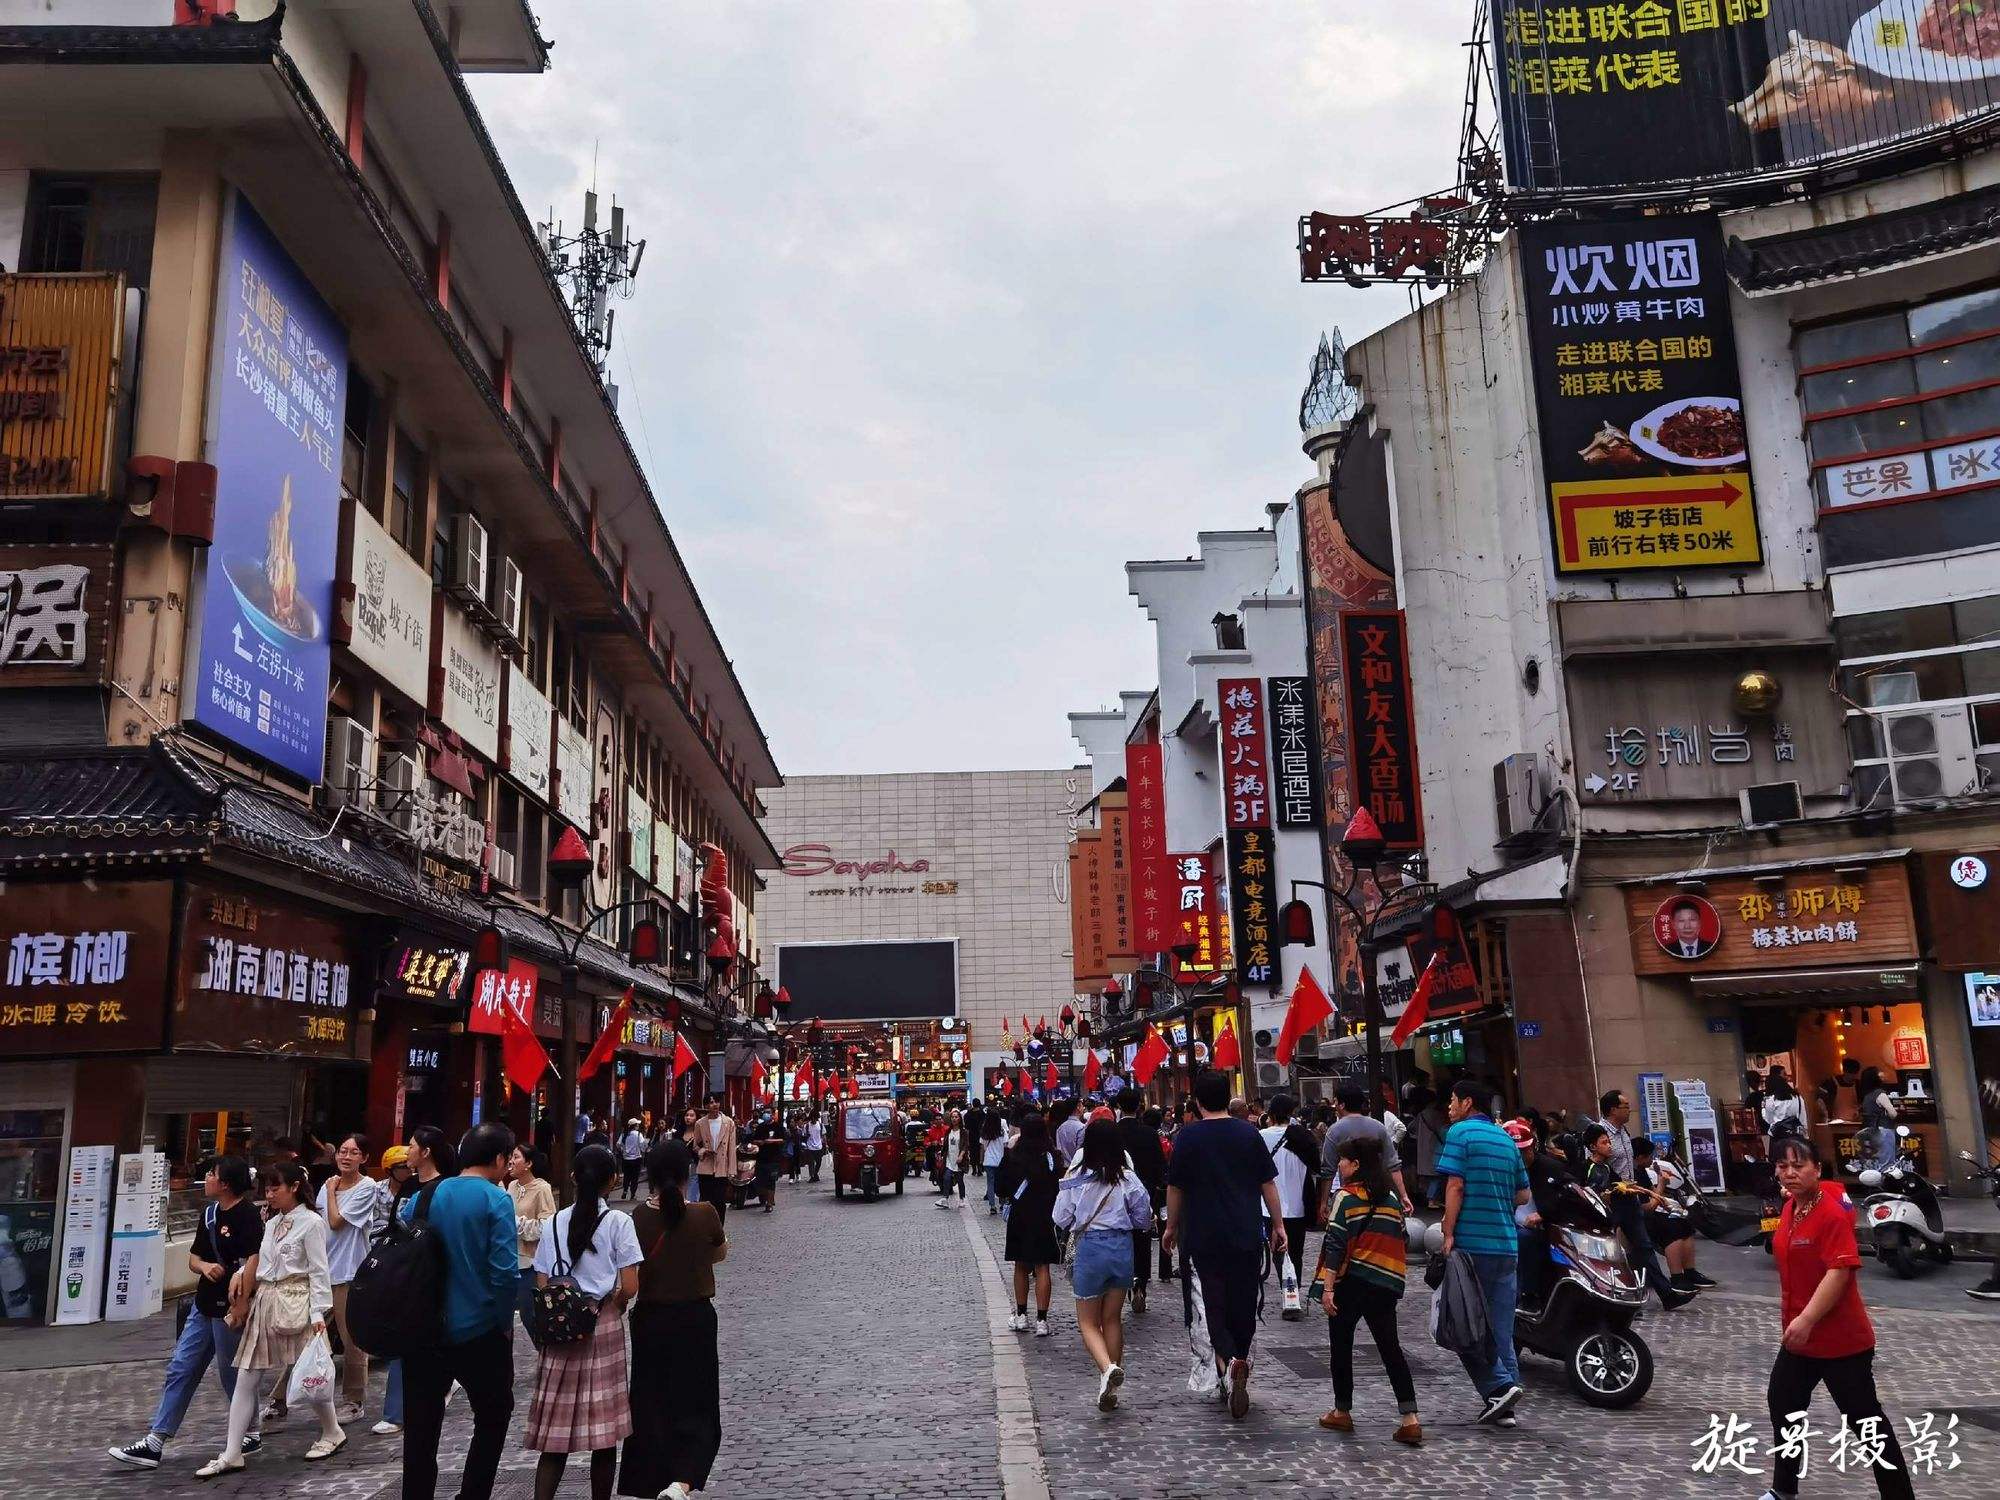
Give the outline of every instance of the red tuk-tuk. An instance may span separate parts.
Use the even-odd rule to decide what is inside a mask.
[[[841,1102],[835,1109],[831,1138],[834,1174],[834,1194],[837,1199],[849,1188],[869,1202],[876,1198],[885,1184],[893,1183],[896,1194],[903,1194],[905,1173],[901,1137],[901,1117],[890,1101],[881,1099],[859,1099]]]

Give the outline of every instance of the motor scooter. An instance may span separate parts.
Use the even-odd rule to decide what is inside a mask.
[[[1608,1410],[1632,1406],[1648,1392],[1655,1370],[1650,1348],[1633,1327],[1648,1296],[1642,1276],[1628,1262],[1624,1243],[1604,1199],[1582,1183],[1567,1180],[1536,1190],[1536,1207],[1542,1218],[1541,1239],[1529,1242],[1523,1255],[1542,1257],[1536,1270],[1543,1294],[1536,1300],[1523,1291],[1514,1319],[1515,1346],[1562,1362],[1570,1389],[1587,1404]],[[1442,1225],[1422,1226],[1411,1220],[1411,1232],[1433,1256],[1442,1253]]]
[[[1914,1278],[1925,1261],[1941,1265],[1950,1263],[1953,1254],[1945,1232],[1941,1204],[1935,1188],[1899,1154],[1894,1162],[1882,1168],[1849,1164],[1859,1186],[1869,1191],[1857,1214],[1857,1227],[1867,1229],[1879,1260],[1902,1279]],[[1912,1133],[1907,1125],[1896,1126],[1896,1137],[1905,1139]]]
[[[1958,1157],[1972,1168],[1969,1175],[1973,1182],[1982,1184],[1993,1194],[1996,1204],[2000,1204],[2000,1162],[1983,1167],[1969,1150],[1961,1150]],[[1979,1300],[2000,1301],[2000,1262],[1996,1262],[1987,1278],[1977,1286],[1967,1289],[1967,1295]]]

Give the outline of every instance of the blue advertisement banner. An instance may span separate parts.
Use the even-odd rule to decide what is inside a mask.
[[[327,634],[336,559],[347,363],[345,331],[245,199],[232,193],[219,263],[208,452],[219,473],[214,542],[208,555],[198,647],[192,673],[194,721],[254,755],[313,783],[322,778],[330,651]]]

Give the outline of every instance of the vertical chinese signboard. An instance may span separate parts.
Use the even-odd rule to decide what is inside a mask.
[[[1221,741],[1231,942],[1237,979],[1245,988],[1271,989],[1277,980],[1271,927],[1274,878],[1270,757],[1266,742],[1262,683],[1257,679],[1229,678],[1218,681],[1217,690],[1222,703]]]
[[[1078,993],[1101,988],[1109,977],[1107,915],[1108,904],[1104,838],[1100,829],[1081,828],[1070,848],[1071,903],[1073,954],[1073,982]]]
[[[1135,965],[1136,953],[1133,914],[1133,865],[1131,856],[1128,793],[1107,790],[1099,799],[1105,890],[1105,935],[1107,966],[1115,971],[1129,969]]]
[[[1558,573],[1759,567],[1761,557],[1721,236],[1713,216],[1683,216],[1610,223],[1539,223],[1522,227],[1521,250],[1543,467]]]
[[[348,361],[344,330],[244,198],[232,194],[220,253],[207,453],[219,472],[214,535],[201,594],[201,628],[188,673],[193,720],[238,747],[308,781],[320,780],[324,758],[329,669],[328,621],[333,602],[340,496],[339,471]]]
[[[1324,816],[1320,777],[1320,753],[1317,730],[1312,714],[1308,679],[1305,675],[1268,678],[1269,712],[1273,754],[1271,785],[1272,801],[1278,826],[1287,828],[1323,826]]]
[[[1226,828],[1268,827],[1272,816],[1261,682],[1256,679],[1231,678],[1218,680],[1217,691],[1222,703],[1220,730]]]
[[[1201,852],[1175,853],[1169,856],[1170,883],[1168,892],[1174,908],[1170,947],[1192,945],[1194,951],[1186,961],[1173,955],[1173,975],[1184,983],[1209,979],[1223,966],[1223,940],[1216,910],[1214,884],[1207,854]]]
[[[115,422],[119,401],[126,290],[121,274],[0,274],[0,497],[10,501],[105,497],[110,493]]]
[[[1274,936],[1272,931],[1274,866],[1272,832],[1267,828],[1233,828],[1226,833],[1231,897],[1231,922],[1236,973],[1241,986],[1269,990],[1277,983]]]
[[[1354,801],[1369,808],[1381,829],[1387,848],[1394,850],[1420,849],[1424,841],[1403,614],[1399,611],[1345,611],[1339,616],[1347,671],[1349,718],[1353,731]]]
[[[1166,841],[1165,802],[1161,745],[1152,743],[1125,746],[1129,818],[1129,858],[1133,907],[1133,939],[1137,953],[1156,954],[1173,945],[1177,912],[1171,906],[1174,889]]]

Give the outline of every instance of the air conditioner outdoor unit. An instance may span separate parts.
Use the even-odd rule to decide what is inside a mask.
[[[489,551],[488,536],[482,523],[470,513],[461,513],[451,518],[449,564],[447,572],[447,592],[471,609],[486,610]]]
[[[419,795],[422,783],[422,770],[418,757],[408,754],[398,754],[388,759],[383,766],[377,793],[378,807],[392,824],[404,833],[412,836],[416,834],[422,814]]]
[[[1333,1099],[1337,1080],[1320,1077],[1305,1077],[1297,1080],[1297,1093],[1300,1101],[1305,1104],[1312,1105],[1328,1102]]]
[[[503,848],[496,848],[493,855],[492,874],[495,882],[511,889],[516,886],[516,866],[514,853]]]
[[[376,736],[365,724],[348,716],[334,715],[329,721],[325,791],[329,808],[351,806],[364,809],[370,802],[369,788],[374,776]]]
[[[1259,1062],[1256,1066],[1257,1085],[1260,1090],[1269,1090],[1283,1087],[1286,1082],[1287,1069],[1273,1061],[1271,1062]]]
[[[524,585],[521,570],[512,558],[500,558],[496,618],[496,632],[508,642],[518,644],[522,638],[524,606]]]
[[[1317,1033],[1307,1033],[1298,1038],[1295,1045],[1295,1060],[1319,1060],[1321,1040]]]
[[[1762,828],[1784,822],[1797,821],[1804,817],[1801,784],[1796,781],[1753,784],[1739,791],[1739,805],[1742,824],[1747,828]]]
[[[1542,770],[1540,754],[1532,752],[1519,752],[1494,763],[1493,775],[1498,840],[1503,843],[1527,837],[1537,831],[1537,816],[1545,801],[1547,780]]]
[[[1901,806],[1943,801],[1975,790],[1978,781],[1969,711],[1963,704],[1918,711],[1882,715],[1882,728],[1895,804]]]
[[[1253,1032],[1253,1047],[1256,1061],[1274,1061],[1277,1034],[1269,1029],[1259,1028]]]

